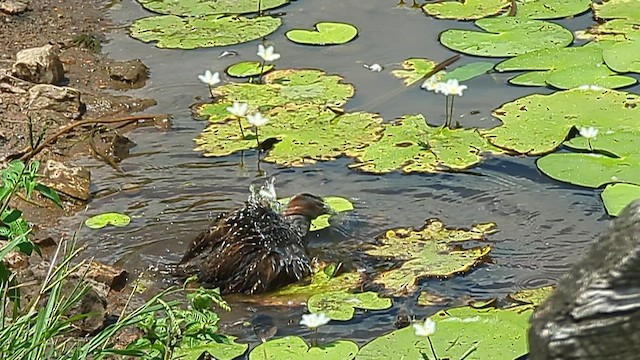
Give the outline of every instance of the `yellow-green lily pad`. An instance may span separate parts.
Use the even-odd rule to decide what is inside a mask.
[[[273,64],[263,64],[259,62],[255,61],[247,61],[243,62],[236,63],[228,67],[225,71],[229,76],[241,78],[251,77],[260,75],[268,72],[274,68]]]
[[[103,228],[108,225],[112,225],[118,227],[123,227],[129,225],[130,221],[130,217],[124,214],[112,212],[108,212],[94,216],[84,221],[86,226],[92,229],[99,229]]]
[[[510,300],[520,304],[514,304],[515,308],[517,306],[519,311],[523,309],[534,309],[541,304],[554,292],[555,286],[545,286],[540,288],[532,289],[524,289],[512,294],[509,294],[507,298]]]
[[[289,40],[299,44],[316,45],[334,45],[347,43],[355,38],[358,34],[358,30],[355,26],[346,23],[332,22],[320,22],[315,25],[315,30],[297,29],[293,29],[286,32],[285,35]]]
[[[422,6],[422,9],[429,15],[439,18],[446,19],[471,20],[478,19],[497,14],[503,11],[510,6],[511,0],[467,0],[457,1],[445,1],[433,3],[428,3]]]
[[[640,21],[640,3],[635,0],[608,0],[601,3],[593,3],[592,6],[594,12],[594,16],[599,19],[624,19]]]
[[[463,242],[475,240],[484,240],[487,235],[496,231],[496,225],[492,223],[477,224],[469,230],[446,228],[440,220],[430,218],[421,229],[408,228],[399,228],[390,230],[378,237],[379,244],[365,251],[369,255],[402,261],[400,267],[382,272],[374,281],[382,285],[394,294],[399,295],[414,291],[419,279],[429,277],[449,277],[466,272],[481,261],[492,250],[490,245],[465,249],[458,246],[453,248],[454,244],[459,245]]]
[[[202,358],[205,353],[216,359],[223,360],[233,360],[243,355],[247,350],[249,345],[235,342],[236,337],[230,336],[225,336],[225,339],[221,341],[211,340],[204,340],[191,337],[186,337],[175,350],[174,359],[195,360]]]
[[[591,4],[591,0],[516,0],[517,17],[533,19],[557,19],[577,15],[585,12],[589,10]]]
[[[310,348],[302,338],[295,336],[287,336],[285,337],[271,340],[261,344],[254,348],[249,355],[249,360],[297,360],[301,359],[328,360],[350,360],[354,358],[358,352],[358,345],[351,341],[345,340],[337,340],[327,343],[322,343]]]
[[[626,207],[635,200],[640,199],[640,185],[624,183],[616,183],[607,185],[601,194],[602,199],[607,213],[611,216],[619,216]]]
[[[335,292],[327,292],[315,294],[309,298],[308,303],[309,311],[313,313],[324,313],[333,320],[347,321],[353,318],[356,308],[368,310],[381,310],[390,308],[393,304],[390,298],[381,298],[378,293],[373,292],[351,293],[344,291],[337,291]]]
[[[392,70],[392,74],[398,78],[403,79],[406,86],[409,86],[419,81],[424,79],[425,75],[429,73],[434,69],[437,64],[436,62],[428,59],[422,58],[410,58],[403,61],[402,66],[403,69]]]
[[[353,204],[347,199],[342,197],[334,196],[327,196],[323,198],[325,202],[331,209],[335,213],[339,213],[353,210],[354,208]],[[332,214],[325,214],[320,216],[313,220],[311,224],[310,231],[316,231],[324,229],[330,227],[329,220]],[[286,206],[291,198],[285,198],[277,200],[281,203]]]
[[[258,12],[258,1],[254,0],[218,0],[214,1],[192,0],[136,0],[145,8],[156,13],[183,16],[189,16],[193,17],[207,15],[237,14]],[[262,11],[278,7],[289,3],[289,0],[260,0],[260,9]]]

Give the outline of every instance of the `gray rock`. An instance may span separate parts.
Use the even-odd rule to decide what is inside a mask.
[[[49,84],[59,84],[64,78],[64,70],[63,65],[55,51],[52,45],[46,45],[41,47],[26,49],[18,52],[16,56],[17,60],[13,65],[12,70],[13,75],[17,77],[34,83]]]
[[[78,167],[68,166],[60,162],[53,160],[48,160],[45,165],[42,171],[43,176],[40,180],[41,183],[61,193],[63,193],[71,197],[85,201],[89,200],[90,196],[90,180],[91,176],[89,171],[83,167]]]
[[[77,118],[82,112],[83,107],[81,100],[81,94],[79,91],[69,87],[60,87],[52,85],[42,84],[35,85],[29,89],[30,100],[29,105],[29,110],[50,110],[67,114],[69,114],[68,118]]]
[[[16,15],[21,13],[27,10],[28,1],[5,0],[0,0],[0,11],[10,15]]]
[[[136,60],[113,62],[107,68],[109,75],[112,80],[129,84],[136,84],[140,82],[144,83],[148,77],[148,69],[140,60],[136,59]]]
[[[533,316],[529,335],[530,359],[578,359],[582,360],[597,359],[617,360],[640,358],[640,199],[628,206],[622,214],[589,250],[584,258],[574,266],[567,276],[561,280],[553,294],[538,308]]]

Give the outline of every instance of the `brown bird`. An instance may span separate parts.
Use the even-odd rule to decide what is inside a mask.
[[[272,180],[270,185],[272,196],[265,196],[264,185],[258,194],[254,191],[243,207],[232,212],[219,214],[215,219],[209,229],[195,238],[178,266],[177,273],[186,276],[197,274],[199,281],[219,288],[223,294],[236,293],[254,294],[271,290],[297,281],[311,274],[310,260],[306,250],[307,244],[305,237],[309,230],[311,221],[320,215],[330,213],[330,209],[320,197],[306,193],[299,194],[293,197],[282,213],[274,210],[275,194]],[[265,186],[269,187],[269,181]]]

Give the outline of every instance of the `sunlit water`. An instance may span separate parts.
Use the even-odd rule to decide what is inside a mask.
[[[468,172],[452,174],[414,175],[391,174],[382,176],[363,174],[347,168],[351,160],[346,159],[291,169],[261,164],[268,176],[277,176],[279,193],[284,196],[310,190],[321,195],[343,195],[355,201],[357,212],[344,218],[341,228],[347,235],[325,230],[321,239],[312,239],[314,249],[328,257],[341,255],[339,250],[370,242],[387,227],[421,226],[427,218],[437,217],[452,227],[466,227],[479,222],[496,222],[500,231],[490,237],[493,263],[481,266],[462,277],[426,281],[422,287],[454,299],[465,297],[485,298],[501,297],[510,292],[555,283],[608,223],[598,191],[560,184],[538,173],[532,157],[495,157]],[[141,58],[152,73],[146,87],[129,93],[135,96],[155,98],[159,104],[148,112],[173,114],[174,128],[166,133],[144,128],[128,135],[138,144],[122,165],[124,176],[105,165],[88,159],[85,163],[94,173],[93,191],[100,196],[90,204],[87,212],[66,220],[62,228],[75,228],[86,216],[108,211],[125,212],[133,218],[129,227],[80,232],[80,240],[88,245],[87,255],[155,280],[159,288],[173,281],[163,270],[179,259],[189,240],[205,227],[216,212],[232,209],[246,200],[248,184],[260,181],[253,152],[245,153],[243,168],[239,155],[209,159],[192,150],[195,146],[193,140],[207,123],[192,119],[189,106],[209,93],[196,77],[206,69],[221,71],[237,61],[256,60],[256,42],[222,48],[183,51],[158,49],[127,37],[126,26],[133,20],[150,14],[131,0],[125,0],[110,12],[115,22],[122,26],[115,30],[104,49],[112,58],[124,60]],[[277,63],[278,68],[317,68],[344,76],[356,89],[356,96],[346,104],[346,109],[379,112],[387,121],[408,113],[423,113],[430,123],[439,124],[444,120],[443,97],[414,88],[406,90],[388,71],[407,57],[425,57],[441,61],[455,54],[436,42],[439,33],[450,27],[472,28],[473,24],[431,19],[416,9],[396,7],[393,1],[324,0],[320,1],[299,0],[285,7],[284,25],[268,38],[284,56]],[[500,123],[489,115],[491,110],[508,101],[535,92],[549,93],[548,89],[506,86],[510,74],[494,74],[467,81],[469,88],[456,103],[455,116],[463,126],[492,127]],[[343,46],[314,47],[292,44],[282,34],[292,28],[311,28],[317,21],[345,21],[358,26],[361,35],[354,41]],[[390,330],[399,304],[407,300],[399,299],[392,310],[360,314],[348,323],[334,322],[322,331],[327,339],[346,337],[363,342]],[[297,323],[303,308],[253,308],[238,302],[232,313],[224,316],[226,327],[245,341],[256,342],[256,336],[238,325],[258,312],[273,315],[280,329],[278,335],[305,332]],[[575,31],[592,22],[588,15],[560,22]],[[369,72],[362,64],[384,64],[384,72]],[[240,56],[217,58],[221,51],[234,49]],[[412,307],[418,317],[430,313],[435,309]],[[138,190],[119,191],[133,184],[140,186]],[[478,60],[467,56],[456,65]]]

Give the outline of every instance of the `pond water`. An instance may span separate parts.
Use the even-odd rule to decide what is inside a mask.
[[[265,176],[276,176],[279,195],[286,196],[303,191],[348,197],[356,204],[357,212],[345,217],[340,231],[325,231],[311,241],[315,250],[327,256],[339,254],[341,248],[352,248],[371,241],[385,229],[402,226],[420,227],[426,219],[436,217],[453,227],[466,227],[479,222],[497,222],[499,232],[488,237],[493,246],[490,264],[480,266],[464,276],[424,282],[422,287],[453,299],[502,297],[513,291],[556,283],[609,222],[597,191],[564,185],[538,173],[533,157],[493,157],[467,172],[429,175],[370,175],[348,169],[346,159],[297,168],[284,168],[262,163]],[[193,151],[194,139],[207,124],[193,119],[189,106],[208,95],[208,90],[196,77],[206,69],[222,72],[229,64],[254,59],[258,41],[228,47],[185,51],[159,49],[127,37],[126,27],[131,21],[150,14],[134,2],[123,0],[109,12],[115,23],[122,26],[115,29],[103,50],[118,61],[139,58],[151,69],[147,87],[129,93],[134,96],[155,98],[159,104],[147,112],[173,114],[172,131],[160,132],[146,128],[128,134],[138,145],[121,165],[126,174],[118,174],[108,166],[91,160],[84,161],[94,174],[93,191],[98,195],[86,211],[64,221],[63,228],[75,228],[86,216],[108,211],[124,212],[133,217],[129,227],[94,231],[82,229],[79,238],[88,245],[87,255],[152,279],[159,289],[172,281],[165,268],[179,260],[190,239],[207,226],[214,213],[236,207],[247,198],[249,184],[263,181],[257,170],[254,152],[245,153],[243,167],[239,155],[208,159]],[[438,43],[438,34],[449,27],[473,28],[473,24],[430,19],[419,10],[397,6],[393,0],[332,0],[318,1],[298,0],[278,11],[285,11],[283,27],[268,37],[282,57],[277,63],[278,68],[317,68],[340,75],[356,87],[356,96],[346,104],[346,109],[380,113],[386,121],[410,113],[423,113],[430,123],[441,124],[445,117],[442,97],[413,87],[408,90],[388,72],[408,57],[427,57],[439,62],[455,54]],[[464,127],[490,128],[500,123],[489,115],[498,105],[535,92],[551,92],[547,89],[507,86],[506,81],[512,74],[490,74],[466,82],[469,88],[456,103],[455,117]],[[347,337],[362,343],[392,329],[397,309],[406,301],[418,317],[430,314],[438,309],[413,306],[414,298],[396,300],[393,309],[358,315],[347,323],[333,323],[320,331],[326,339]],[[311,28],[316,21],[346,21],[359,27],[360,37],[344,46],[314,47],[292,44],[282,34],[292,28]],[[279,335],[307,333],[298,323],[303,308],[261,308],[237,302],[232,313],[223,315],[228,332],[241,336],[241,341],[258,342],[252,332],[237,325],[257,313],[271,314],[279,326]],[[573,30],[583,28],[592,21],[589,15],[561,23]],[[386,66],[383,72],[370,72],[362,65],[376,63]],[[239,56],[218,58],[223,50],[236,50]],[[457,65],[478,60],[465,55]],[[134,184],[137,190],[123,190]]]

